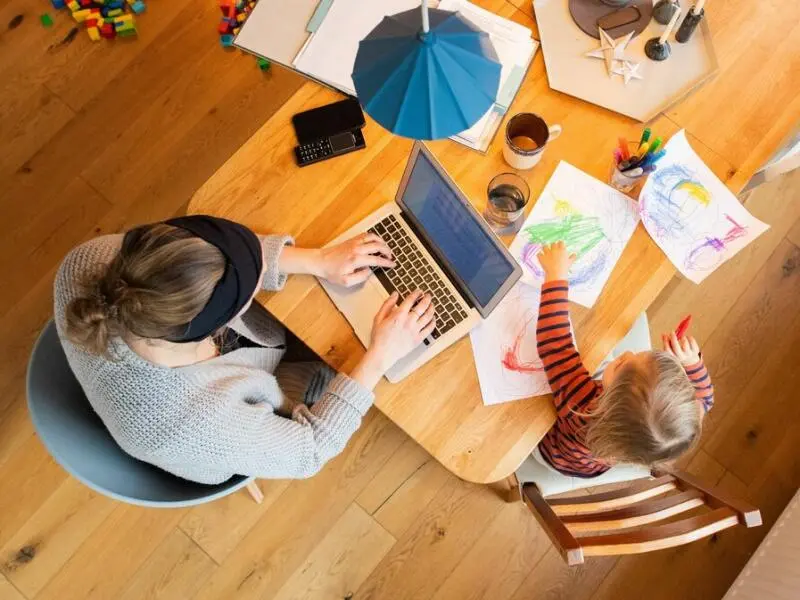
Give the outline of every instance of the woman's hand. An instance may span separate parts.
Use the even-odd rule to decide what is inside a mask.
[[[691,336],[684,336],[679,340],[674,332],[662,333],[663,350],[676,357],[683,366],[686,367],[693,365],[700,361],[700,351],[699,346],[695,339]]]
[[[551,244],[543,246],[537,256],[544,273],[544,281],[567,280],[569,269],[576,259],[576,255],[568,251],[564,241],[559,241]]]
[[[410,294],[398,305],[398,295],[395,291],[381,307],[373,320],[372,339],[369,347],[364,357],[349,376],[371,390],[389,368],[396,362],[417,347],[435,328],[435,311],[430,295],[415,291]]]
[[[391,251],[386,243],[377,235],[370,233],[364,233],[344,242],[318,251],[318,258],[314,269],[315,274],[333,283],[349,287],[354,286],[367,280],[371,274],[371,267],[395,268]]]
[[[376,358],[385,371],[420,344],[435,329],[435,312],[430,295],[416,290],[410,294],[398,305],[398,296],[396,292],[391,295],[379,310],[373,321],[372,339],[367,352]]]

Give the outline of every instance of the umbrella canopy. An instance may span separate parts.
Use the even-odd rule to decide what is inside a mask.
[[[360,42],[352,76],[358,97],[367,113],[385,128],[401,136],[426,140],[446,138],[470,128],[493,106],[497,95],[501,66],[488,35],[454,12],[423,8],[423,12],[414,9],[386,17]],[[426,16],[431,24],[427,28]]]

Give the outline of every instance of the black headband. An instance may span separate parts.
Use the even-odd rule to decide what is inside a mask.
[[[224,273],[215,287],[208,301],[199,314],[186,324],[184,331],[178,336],[168,339],[173,342],[182,343],[198,341],[207,337],[231,321],[252,298],[261,275],[263,263],[262,248],[259,238],[250,230],[242,225],[225,219],[203,215],[193,215],[166,220],[166,224],[188,231],[219,249],[225,258],[226,263]]]

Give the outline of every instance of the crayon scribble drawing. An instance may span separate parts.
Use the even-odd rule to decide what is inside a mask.
[[[489,405],[550,393],[550,388],[536,349],[536,327],[538,315],[539,290],[518,282],[487,319],[470,333],[474,357],[484,404]]]
[[[638,213],[634,202],[626,196],[567,163],[562,161],[555,170],[510,249],[524,269],[523,282],[539,287],[543,279],[543,273],[536,256],[543,245],[563,240],[571,252],[576,254],[577,258],[569,273],[570,299],[590,308],[594,304],[638,222]]]
[[[751,216],[736,198],[691,149],[683,131],[673,136],[665,148],[667,153],[659,163],[658,169],[648,179],[640,195],[640,208],[643,224],[654,240],[678,269],[689,279],[698,283],[769,227]]]

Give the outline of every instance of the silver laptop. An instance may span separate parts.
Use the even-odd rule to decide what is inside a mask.
[[[394,202],[386,204],[328,244],[335,244],[367,231],[376,233],[388,244],[394,254],[397,266],[393,269],[374,269],[373,274],[363,285],[347,288],[321,280],[322,285],[339,310],[343,313],[364,345],[369,346],[373,318],[390,293],[397,290],[401,298],[418,289],[431,294],[436,312],[437,327],[423,343],[389,370],[386,376],[391,383],[399,381],[464,336],[494,309],[522,274],[521,268],[427,148],[421,142],[415,142]]]

